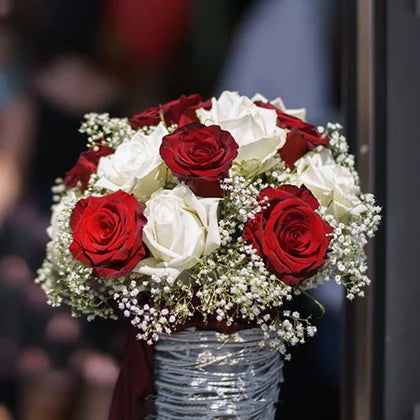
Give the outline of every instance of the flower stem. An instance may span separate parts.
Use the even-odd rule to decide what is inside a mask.
[[[312,300],[319,308],[321,312],[320,316],[317,318],[320,319],[325,315],[325,307],[313,296],[304,290],[300,288],[299,287],[299,291],[305,296]]]

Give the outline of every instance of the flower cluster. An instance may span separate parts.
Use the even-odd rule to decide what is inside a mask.
[[[186,96],[143,112],[128,119],[110,118],[108,114],[88,114],[80,130],[88,136],[87,148],[77,162],[53,188],[56,203],[53,207],[46,258],[36,280],[42,285],[52,305],[70,304],[75,315],[116,318],[120,313],[139,329],[138,338],[153,342],[163,333],[170,333],[182,327],[210,322],[224,323],[228,326],[245,323],[258,326],[264,331],[267,343],[288,356],[287,346],[302,343],[317,331],[310,316],[301,315],[294,307],[294,296],[308,291],[325,281],[332,280],[346,287],[348,299],[363,295],[364,286],[369,285],[364,247],[368,238],[373,236],[380,220],[380,210],[371,194],[362,194],[353,158],[338,124],[329,124],[325,129],[306,122],[304,109],[288,110],[280,99],[269,101],[260,95],[250,98],[226,90],[219,98],[203,101],[199,95]]]

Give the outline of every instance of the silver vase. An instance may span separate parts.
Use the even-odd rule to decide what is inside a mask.
[[[170,420],[187,419],[191,420],[212,419],[270,420],[274,419],[280,384],[283,380],[282,370],[283,361],[279,352],[261,345],[264,336],[260,329],[249,329],[230,334],[224,334],[213,331],[204,331],[191,328],[171,335],[163,335],[155,346],[155,383],[157,392],[156,403],[157,420]]]

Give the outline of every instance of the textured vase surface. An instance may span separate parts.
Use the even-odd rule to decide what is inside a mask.
[[[274,420],[280,385],[283,379],[282,371],[283,363],[280,353],[261,344],[264,335],[260,329],[247,329],[231,334],[225,334],[213,331],[204,331],[192,328],[169,335],[163,335],[155,346],[155,382],[157,393],[156,402],[157,420],[170,420],[187,419],[192,420],[211,419]]]

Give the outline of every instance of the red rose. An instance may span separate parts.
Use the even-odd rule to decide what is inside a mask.
[[[294,164],[299,158],[319,145],[327,146],[329,143],[329,138],[325,137],[315,128],[315,126],[300,119],[283,112],[272,104],[260,101],[256,101],[255,104],[260,107],[275,110],[277,115],[277,125],[282,128],[291,129],[287,136],[285,145],[280,150],[280,156],[285,162],[287,167],[294,170]]]
[[[285,145],[279,151],[281,159],[285,161],[287,167],[293,170],[294,168],[294,164],[297,160],[308,152],[312,150],[319,145],[327,146],[330,140],[326,137],[319,137],[319,132],[318,135],[313,135],[303,131],[297,128],[291,128],[290,132],[287,134],[286,141]]]
[[[305,186],[299,187],[291,185],[284,185],[275,189],[270,187],[266,188],[260,192],[259,198],[260,202],[267,196],[269,206],[255,215],[254,219],[249,219],[244,227],[243,238],[254,247],[265,262],[269,271],[273,273],[281,280],[287,284],[294,286],[315,274],[320,267],[325,263],[332,230],[331,226],[320,217],[314,210],[318,208],[319,202]]]
[[[102,156],[106,156],[114,153],[114,149],[107,146],[93,146],[81,154],[75,166],[65,174],[64,184],[67,189],[74,188],[80,180],[81,184],[81,191],[84,192],[88,185],[90,175],[96,172],[99,161]]]
[[[231,166],[238,153],[238,145],[228,131],[223,130],[217,125],[208,126],[198,123],[192,123],[179,128],[172,133],[164,137],[160,149],[160,155],[175,177],[186,183],[196,195],[203,197],[221,197],[224,193],[220,187],[220,180],[226,177]]]
[[[195,111],[200,108],[210,109],[211,105],[211,100],[202,102],[201,95],[195,94],[189,96],[182,95],[180,98],[169,102],[161,106],[150,108],[141,113],[134,116],[130,119],[130,123],[133,129],[138,129],[145,126],[153,126],[158,124],[161,120],[161,112],[167,126],[174,124],[181,126],[193,122],[199,122]]]
[[[144,208],[133,196],[122,191],[118,191],[103,197],[90,197],[78,201],[72,213],[70,220],[70,225],[73,232],[73,241],[70,246],[70,250],[74,258],[94,268],[95,275],[102,277],[117,277],[128,274],[146,254],[142,239],[143,228],[147,221],[143,214]]]

